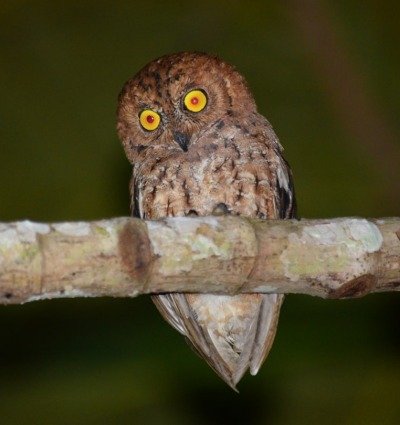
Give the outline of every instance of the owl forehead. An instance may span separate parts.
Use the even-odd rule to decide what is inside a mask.
[[[158,70],[150,70],[142,75],[139,76],[137,94],[144,95],[144,99],[148,98],[149,100],[162,102],[164,104],[169,101],[174,102],[178,101],[182,96],[185,93],[196,85],[195,80],[181,70],[168,74],[164,70],[160,69]],[[198,85],[202,85],[202,81],[196,80]]]
[[[196,88],[205,90],[209,96],[217,83],[213,75],[195,69],[190,70],[177,66],[176,67],[164,69],[149,69],[145,72],[141,72],[137,77],[135,95],[137,102],[161,107],[176,106],[182,99],[185,94],[191,90]]]
[[[150,63],[139,72],[134,79],[134,84],[136,97],[164,103],[169,100],[173,102],[180,100],[183,95],[193,88],[198,88],[203,89],[209,94],[217,89],[220,96],[221,92],[229,92],[231,87],[235,87],[237,91],[243,90],[243,94],[248,95],[248,89],[243,77],[230,65],[214,56],[200,53],[181,53],[183,54],[168,55],[158,59]]]

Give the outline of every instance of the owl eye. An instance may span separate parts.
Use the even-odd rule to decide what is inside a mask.
[[[184,104],[187,110],[191,111],[192,112],[199,112],[203,110],[206,106],[207,104],[207,97],[205,93],[203,91],[199,90],[193,90],[186,94],[184,98]]]
[[[149,109],[144,109],[146,110],[141,111],[139,116],[139,120],[141,125],[145,130],[152,131],[158,128],[158,127],[160,123],[160,115],[154,111]]]

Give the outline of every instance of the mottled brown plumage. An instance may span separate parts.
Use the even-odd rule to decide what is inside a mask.
[[[126,83],[119,97],[117,130],[128,158],[133,165],[131,185],[131,206],[133,215],[145,219],[160,219],[171,216],[210,215],[222,212],[231,214],[270,219],[294,217],[295,203],[291,172],[281,153],[282,148],[268,121],[257,112],[256,105],[244,79],[232,66],[211,55],[200,53],[179,53],[163,57],[150,63]],[[235,296],[192,294],[162,294],[152,298],[166,320],[187,338],[193,347],[228,384],[234,388],[247,369],[256,374],[273,342],[283,295],[244,294]]]

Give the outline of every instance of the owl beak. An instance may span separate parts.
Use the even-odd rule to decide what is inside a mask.
[[[187,152],[190,140],[190,136],[188,134],[184,134],[179,132],[175,132],[174,134],[174,138],[184,152]]]

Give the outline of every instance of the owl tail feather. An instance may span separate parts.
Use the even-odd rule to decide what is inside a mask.
[[[189,344],[231,388],[237,391],[236,385],[249,368],[252,375],[256,374],[267,356],[273,342],[278,322],[280,308],[283,301],[283,295],[275,294],[244,294],[232,296],[197,294],[183,294],[178,293],[152,296],[153,301],[166,321],[186,337]]]

